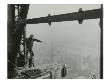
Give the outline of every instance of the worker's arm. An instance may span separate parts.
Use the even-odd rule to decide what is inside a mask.
[[[34,41],[41,42],[43,41],[36,39],[34,39],[34,40]]]

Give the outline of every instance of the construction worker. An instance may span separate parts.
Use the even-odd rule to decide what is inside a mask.
[[[41,42],[43,41],[36,39],[34,39],[34,35],[30,35],[30,37],[28,38],[26,38],[26,50],[27,48],[26,53],[26,57],[28,53],[30,53],[29,64],[29,68],[33,66],[34,68],[34,63],[33,59],[34,55],[32,48],[33,48],[33,43],[34,41]]]

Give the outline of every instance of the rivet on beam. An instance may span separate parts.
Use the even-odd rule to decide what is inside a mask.
[[[51,22],[49,20],[48,24],[51,25]],[[49,19],[51,16],[49,13],[48,15]]]
[[[78,20],[80,25],[81,23],[82,25],[83,20],[81,19]],[[79,8],[79,13],[83,12],[82,11],[82,8]]]

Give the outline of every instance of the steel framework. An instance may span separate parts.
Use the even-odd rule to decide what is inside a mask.
[[[29,4],[9,4],[8,7],[8,60],[14,64],[15,64],[15,58],[17,57],[17,53],[19,52],[20,47],[20,43],[22,38],[25,39],[26,38],[26,34],[25,36],[26,30],[26,24],[31,24],[48,23],[50,26],[51,24],[51,22],[56,22],[71,21],[78,20],[80,25],[81,23],[82,25],[83,20],[94,19],[100,18],[100,29],[101,27],[100,31],[101,33],[100,38],[101,36],[100,41],[100,46],[101,44],[100,51],[100,77],[102,80],[103,76],[103,6],[102,4],[100,9],[96,9],[92,10],[82,11],[82,8],[79,9],[79,12],[68,13],[66,14],[55,15],[51,16],[50,14],[46,17],[35,18],[31,19],[27,19],[26,20],[29,7]],[[15,74],[15,69],[14,71],[15,66],[14,66],[8,62],[8,74],[10,74],[11,72],[11,74]],[[23,42],[24,48],[24,56],[25,54],[25,40],[24,40],[24,44]],[[13,76],[10,77],[10,75],[8,76],[9,78],[13,78]],[[15,10],[17,14],[15,16]]]

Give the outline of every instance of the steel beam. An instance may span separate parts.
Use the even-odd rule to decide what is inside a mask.
[[[51,24],[51,22],[57,22],[68,21],[81,20],[94,19],[100,18],[102,16],[101,13],[102,15],[102,10],[100,9],[96,9],[92,10],[82,11],[70,13],[57,15],[50,16],[50,13],[49,16],[45,17],[35,18],[31,19],[27,19],[26,23],[29,24],[36,24],[43,23],[47,23]]]

